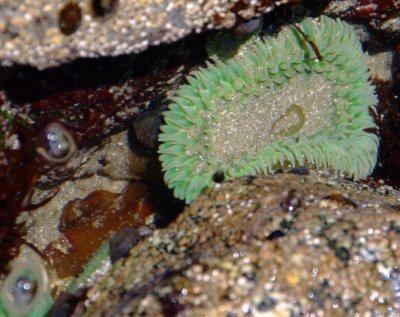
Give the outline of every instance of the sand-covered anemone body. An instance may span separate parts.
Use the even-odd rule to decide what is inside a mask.
[[[343,173],[355,179],[367,176],[372,170],[376,162],[378,138],[368,130],[376,127],[370,112],[374,110],[376,100],[359,39],[347,23],[322,16],[319,20],[305,19],[297,25],[302,30],[302,34],[292,26],[284,27],[276,37],[268,37],[258,43],[256,47],[224,62],[219,61],[193,73],[187,78],[188,84],[180,87],[165,114],[165,124],[161,128],[159,153],[168,186],[174,189],[175,196],[190,202],[204,190],[212,186],[214,173],[223,173],[226,179],[260,173],[268,173],[279,167],[302,165],[330,170],[336,173]]]

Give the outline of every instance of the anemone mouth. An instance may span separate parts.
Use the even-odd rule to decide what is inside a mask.
[[[260,173],[268,173],[280,166],[302,164],[331,170],[337,173],[344,173],[356,179],[367,176],[372,170],[376,162],[378,139],[376,135],[367,133],[363,129],[376,128],[369,110],[376,104],[373,86],[368,82],[369,74],[359,40],[348,24],[322,16],[319,21],[307,18],[297,25],[318,48],[319,53],[315,52],[300,32],[291,26],[285,27],[277,37],[270,37],[258,43],[254,48],[223,62],[219,61],[191,74],[187,79],[189,84],[181,86],[165,114],[165,124],[161,129],[159,153],[168,186],[174,189],[175,196],[190,202],[205,189],[213,185],[212,177],[217,172],[222,172],[226,179]]]

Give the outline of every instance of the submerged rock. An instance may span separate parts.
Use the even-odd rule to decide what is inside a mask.
[[[279,174],[266,178],[244,178],[220,184],[202,196],[183,212],[179,218],[166,229],[154,231],[153,235],[133,248],[128,258],[117,261],[109,273],[88,292],[88,299],[79,306],[81,311],[85,304],[85,316],[304,316],[398,316],[400,305],[398,295],[400,252],[399,244],[400,224],[400,197],[398,192],[387,186],[381,185],[373,189],[370,184],[351,183],[343,180],[322,178],[313,173],[308,175]],[[283,207],[296,191],[296,206],[289,211]]]

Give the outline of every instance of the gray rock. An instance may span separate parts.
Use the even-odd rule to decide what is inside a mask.
[[[166,229],[155,231],[151,237],[135,246],[127,259],[117,261],[109,273],[88,292],[85,316],[191,316],[393,316],[400,316],[399,286],[400,242],[400,194],[388,186],[380,185],[375,188],[338,179],[321,178],[313,172],[309,175],[280,174],[265,178],[245,178],[223,183],[208,191],[183,212],[179,218]]]
[[[58,65],[80,57],[114,56],[127,53],[143,51],[150,45],[173,42],[192,32],[199,32],[204,29],[225,28],[231,27],[237,22],[237,18],[248,19],[260,12],[268,12],[278,5],[289,2],[289,0],[277,1],[273,0],[265,1],[246,1],[206,0],[202,1],[186,0],[135,1],[125,0],[74,0],[68,1],[28,0],[24,1],[6,0],[0,0],[0,59],[3,65],[8,65],[13,62],[32,65],[41,69]]]

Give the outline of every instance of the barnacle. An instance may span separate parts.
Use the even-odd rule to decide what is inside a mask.
[[[66,3],[59,13],[58,22],[59,28],[62,33],[66,35],[70,35],[77,31],[81,23],[82,17],[82,15],[81,10],[77,2],[73,1]]]
[[[258,43],[255,49],[248,50],[224,62],[218,60],[205,68],[194,72],[187,78],[188,84],[180,87],[165,114],[165,124],[161,128],[159,151],[166,183],[173,189],[176,197],[191,202],[204,190],[212,186],[214,173],[223,173],[226,179],[247,175],[270,172],[276,168],[291,165],[305,165],[345,174],[356,179],[367,176],[372,170],[376,162],[378,139],[376,135],[366,132],[376,126],[370,113],[376,103],[374,88],[369,81],[369,75],[359,39],[347,23],[322,16],[319,20],[305,19],[298,25],[302,33],[292,26],[284,27],[276,37],[268,37]],[[315,50],[311,42],[318,48],[318,55]]]

